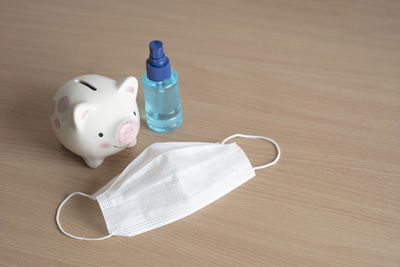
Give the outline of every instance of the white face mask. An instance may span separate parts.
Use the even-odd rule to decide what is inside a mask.
[[[114,236],[133,236],[162,226],[178,220],[193,213],[215,201],[255,176],[254,170],[265,168],[274,164],[279,160],[280,152],[278,144],[273,140],[267,137],[236,134],[227,138],[221,143],[179,142],[154,143],[146,149],[118,176],[112,180],[92,196],[79,192],[72,193],[59,205],[56,216],[57,225],[64,234],[73,238],[84,240],[101,240]],[[102,211],[110,235],[98,238],[89,238],[79,237],[65,232],[60,223],[59,218],[62,206],[73,196],[79,194],[97,200]],[[236,137],[264,139],[274,144],[277,151],[276,158],[270,163],[253,168],[243,150],[236,143],[224,144],[229,140]]]

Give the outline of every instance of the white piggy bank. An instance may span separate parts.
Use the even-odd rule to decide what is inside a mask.
[[[138,85],[137,78],[130,76],[119,82],[103,76],[91,74],[81,76],[69,81],[61,87],[55,95],[52,101],[52,108],[50,116],[52,127],[56,136],[63,145],[71,151],[81,156],[90,167],[95,168],[99,166],[107,156],[117,153],[128,147],[133,147],[136,143],[136,139],[140,126],[140,119],[136,100]]]

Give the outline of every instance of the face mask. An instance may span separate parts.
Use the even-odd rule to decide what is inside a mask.
[[[178,220],[193,213],[215,201],[255,176],[254,170],[265,168],[274,164],[279,160],[280,152],[278,144],[273,140],[267,137],[236,134],[227,138],[221,143],[189,142],[174,142],[154,143],[142,152],[134,161],[129,164],[125,170],[93,195],[76,192],[71,194],[59,205],[56,216],[56,221],[59,228],[64,234],[73,238],[84,240],[101,240],[114,236],[133,236],[165,225]],[[97,238],[89,238],[79,237],[65,232],[60,223],[59,219],[61,208],[74,195],[82,195],[98,201],[108,229],[109,235]],[[277,152],[276,157],[272,162],[258,167],[253,167],[243,150],[236,143],[224,144],[229,140],[236,137],[253,138],[262,139],[271,142],[275,147]]]

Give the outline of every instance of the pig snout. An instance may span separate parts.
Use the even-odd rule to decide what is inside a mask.
[[[138,132],[138,128],[137,124],[133,121],[127,121],[129,122],[125,122],[121,127],[118,134],[118,141],[122,144],[128,144],[132,142],[136,137]]]

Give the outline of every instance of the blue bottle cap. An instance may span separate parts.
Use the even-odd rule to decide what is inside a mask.
[[[170,78],[171,74],[171,70],[169,58],[165,56],[163,49],[163,43],[158,40],[154,40],[149,43],[150,55],[146,62],[147,77],[151,80],[157,82],[165,80]]]

